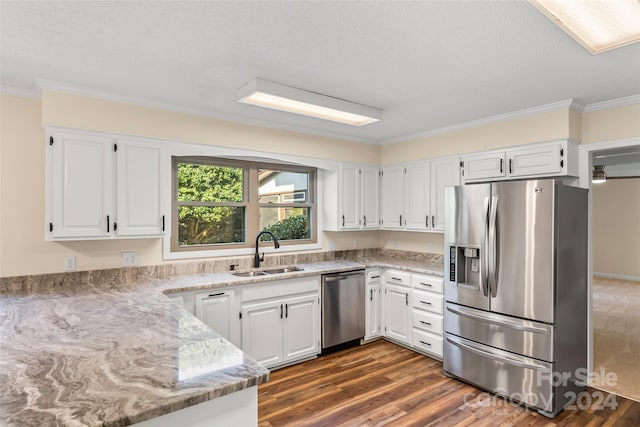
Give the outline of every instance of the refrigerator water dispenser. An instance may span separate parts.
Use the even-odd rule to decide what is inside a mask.
[[[480,287],[480,249],[476,247],[450,246],[450,263],[449,268],[450,278],[450,282],[454,282],[459,285],[468,285],[476,287]]]

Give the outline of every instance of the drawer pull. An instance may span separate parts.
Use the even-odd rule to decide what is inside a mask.
[[[419,342],[424,345],[431,346],[431,344],[427,342],[420,340]]]
[[[208,296],[210,297],[214,297],[224,295],[224,292],[220,292],[220,293],[209,294]]]
[[[377,279],[381,277],[378,275],[374,276],[371,276],[371,279]]]
[[[392,276],[391,279],[396,281],[400,281],[403,279]]]
[[[433,325],[429,322],[427,322],[420,320],[419,322],[425,325],[429,326]]]
[[[432,285],[428,283],[426,283],[420,282],[420,284],[428,287],[432,287]]]
[[[432,304],[431,302],[423,301],[421,300],[420,302],[427,305],[432,305]]]

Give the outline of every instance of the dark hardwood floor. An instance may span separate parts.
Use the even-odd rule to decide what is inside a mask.
[[[380,340],[366,345],[346,350],[293,366],[272,372],[270,381],[259,386],[259,427],[302,426],[529,426],[640,426],[640,403],[616,396],[617,409],[565,410],[551,421],[537,413],[444,375],[441,363],[386,341]],[[597,396],[598,390],[588,389],[589,396]]]

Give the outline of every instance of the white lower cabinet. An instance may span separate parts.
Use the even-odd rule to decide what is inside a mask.
[[[317,355],[320,349],[319,276],[273,282],[263,286],[257,285],[244,289],[242,295],[241,321],[242,333],[242,349],[251,356],[266,367],[273,367],[290,363]]]
[[[235,290],[226,290],[224,291],[213,290],[203,293],[197,293],[195,297],[195,316],[213,330],[235,345],[240,347],[241,341],[239,310],[239,303],[237,300]]]
[[[419,274],[412,274],[413,300],[413,329],[412,344],[414,348],[438,359],[442,359],[443,338],[443,278],[435,276]]]
[[[388,283],[388,281],[385,285],[384,304],[385,336],[406,344],[411,344],[412,314],[410,299],[411,288]]]
[[[365,317],[365,321],[366,327],[364,339],[367,340],[381,336],[381,274],[379,270],[367,270]]]

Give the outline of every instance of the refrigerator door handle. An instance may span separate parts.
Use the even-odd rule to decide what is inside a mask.
[[[481,270],[480,279],[481,283],[480,286],[482,290],[484,296],[488,296],[489,282],[489,223],[490,201],[490,197],[485,197],[483,205],[484,209],[483,211],[485,220],[484,241],[483,247],[481,250],[482,257],[481,262]]]
[[[531,326],[524,325],[516,322],[509,321],[505,319],[499,319],[486,315],[482,315],[468,310],[461,307],[454,308],[447,304],[447,311],[464,317],[509,328],[521,331],[545,334],[550,334],[547,329]]]
[[[520,360],[513,357],[509,357],[495,354],[476,347],[472,345],[463,343],[448,336],[446,338],[448,342],[462,349],[479,355],[488,358],[498,361],[528,369],[539,370],[548,370],[548,368],[543,365],[539,365],[534,363],[530,363],[524,360]]]
[[[491,197],[488,233],[489,237],[489,243],[490,249],[488,250],[489,264],[489,288],[491,296],[494,297],[497,295],[498,269],[498,246],[497,231],[496,218],[497,220],[498,197],[493,196]]]

